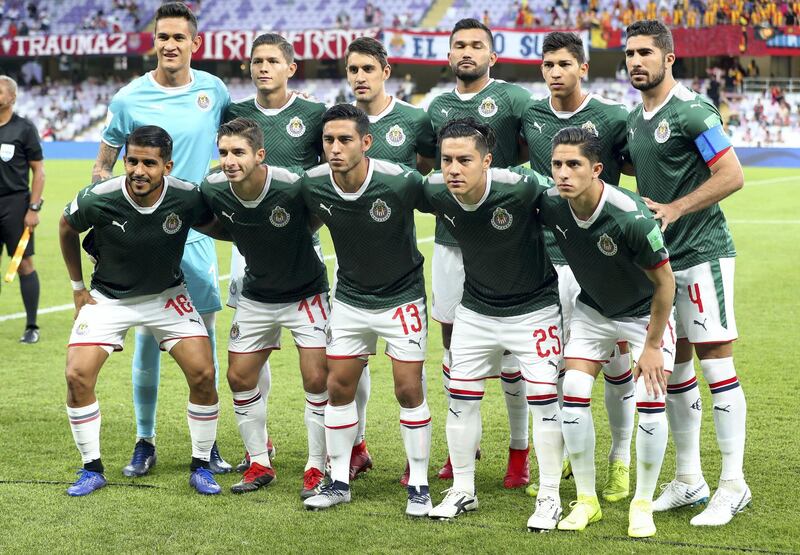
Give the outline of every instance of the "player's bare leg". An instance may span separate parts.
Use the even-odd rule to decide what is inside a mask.
[[[298,348],[300,367],[305,395],[305,404],[304,421],[307,429],[308,447],[308,457],[304,472],[303,486],[301,492],[301,498],[305,499],[318,494],[323,484],[326,452],[324,413],[328,401],[327,386],[327,360],[324,348]]]

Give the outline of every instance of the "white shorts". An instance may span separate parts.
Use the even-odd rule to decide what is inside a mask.
[[[734,280],[735,258],[722,258],[717,260],[700,264],[684,270],[674,272],[676,283],[676,330],[678,338],[687,338],[692,343],[721,343],[735,340],[738,336],[734,313]]]
[[[574,276],[574,274],[568,265],[553,265],[558,277],[558,286],[560,302],[562,311],[564,334],[568,342],[569,337],[570,321],[578,296],[581,290],[580,286]]]
[[[433,248],[432,265],[432,318],[438,322],[451,325],[454,321],[456,309],[462,300],[465,275],[461,251],[460,247],[443,245],[435,243]]]
[[[330,312],[326,293],[311,296],[299,302],[283,303],[264,303],[252,300],[242,296],[239,300],[230,330],[228,352],[236,354],[241,354],[280,349],[281,329],[286,328],[291,331],[296,345],[301,348],[312,349],[324,349],[326,345],[326,329]]]
[[[122,299],[111,299],[92,289],[91,294],[97,304],[87,304],[82,307],[73,326],[68,347],[93,345],[102,347],[108,352],[122,350],[127,330],[140,325],[156,338],[161,349],[168,352],[182,339],[194,337],[208,337],[202,317],[195,309],[184,284],[166,290],[159,294],[139,296]]]
[[[607,318],[591,307],[577,300],[572,316],[570,334],[565,350],[564,358],[581,359],[603,364],[608,362],[617,342],[626,341],[631,345],[634,363],[638,360],[643,350],[650,318],[649,316],[614,319]],[[676,336],[674,319],[671,315],[662,338],[662,348],[665,369],[671,371],[674,366]]]
[[[425,298],[393,308],[373,310],[353,307],[334,299],[328,329],[327,358],[334,359],[361,358],[376,353],[377,338],[383,338],[386,342],[386,353],[390,358],[402,362],[424,362],[426,354],[427,330],[427,319]]]
[[[452,364],[450,370],[451,388],[459,388],[457,382],[474,382],[496,377],[505,350],[516,356],[524,380],[556,385],[562,350],[561,314],[558,305],[553,305],[521,316],[499,317],[482,315],[459,305],[456,310],[451,346]]]

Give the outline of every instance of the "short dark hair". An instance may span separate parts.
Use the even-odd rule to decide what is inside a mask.
[[[274,33],[265,33],[258,36],[254,41],[251,48],[250,58],[252,59],[256,47],[264,45],[277,45],[288,64],[294,63],[294,58],[295,54],[293,46],[281,35]]]
[[[583,42],[580,36],[574,33],[568,32],[557,31],[547,34],[543,41],[542,50],[542,55],[562,49],[566,49],[581,65],[586,62]]]
[[[438,137],[438,143],[440,147],[444,139],[451,138],[470,138],[474,140],[477,150],[484,156],[494,148],[496,141],[496,136],[493,130],[490,126],[483,124],[473,118],[472,117],[450,120],[439,130]]]
[[[181,2],[166,2],[159,6],[156,12],[154,20],[156,30],[159,19],[172,18],[181,18],[186,20],[189,24],[193,38],[197,35],[198,27],[198,21],[195,15],[185,3]]]
[[[484,24],[476,19],[472,18],[464,18],[455,23],[449,38],[449,44],[452,44],[453,37],[458,31],[470,29],[479,29],[485,32],[488,37],[491,51],[494,51],[492,31]]]
[[[663,51],[665,54],[674,53],[674,44],[672,34],[668,27],[658,20],[641,20],[635,22],[628,26],[626,30],[627,38],[640,35],[645,36],[651,36],[656,47]]]
[[[357,53],[373,57],[380,62],[381,68],[385,68],[388,64],[387,57],[387,52],[382,43],[372,37],[363,36],[355,39],[349,44],[346,50],[345,57],[346,62],[351,53]]]
[[[567,127],[560,130],[554,137],[552,141],[552,153],[558,145],[567,145],[578,146],[582,155],[588,159],[592,163],[599,163],[602,150],[602,144],[598,136],[589,130],[579,127]]]
[[[357,131],[362,137],[369,133],[369,119],[366,113],[359,108],[350,104],[336,104],[328,109],[322,116],[322,126],[331,121],[342,120],[349,120],[355,122]]]
[[[248,144],[255,152],[264,147],[264,140],[263,133],[258,123],[250,118],[238,117],[228,122],[223,124],[219,127],[217,141],[224,136],[239,136],[245,139]]]
[[[130,146],[149,147],[158,148],[160,156],[164,162],[168,162],[171,158],[173,146],[173,141],[170,135],[163,128],[153,125],[145,125],[137,128],[131,133],[127,137],[125,144],[126,156]]]

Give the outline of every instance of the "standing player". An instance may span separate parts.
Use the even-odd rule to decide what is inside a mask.
[[[172,172],[176,177],[199,184],[207,173],[215,148],[215,135],[225,109],[230,101],[227,89],[219,79],[207,73],[190,69],[191,55],[199,49],[202,40],[197,33],[197,18],[182,2],[170,2],[159,6],[155,18],[155,48],[158,62],[156,70],[136,79],[113,96],[92,178],[95,182],[110,177],[119,152],[128,135],[139,126],[154,123],[162,124],[174,141],[175,165]],[[160,352],[154,336],[142,328],[137,330],[132,373],[134,404],[137,423],[137,441],[131,461],[123,470],[124,475],[133,477],[145,475],[156,462],[155,437],[155,423],[160,367]],[[215,313],[221,309],[217,278],[217,259],[213,240],[190,229],[182,266],[187,285],[198,312],[203,318],[211,342],[216,368]],[[215,472],[228,472],[231,468],[219,455],[215,444],[212,454],[211,470]]]
[[[422,195],[422,176],[417,172],[393,163],[364,157],[372,142],[367,114],[352,105],[340,104],[329,109],[323,117],[323,146],[328,163],[309,170],[303,180],[303,194],[309,210],[330,229],[339,265],[338,278],[328,330],[327,352],[329,371],[328,386],[329,402],[325,410],[326,441],[330,460],[332,483],[304,502],[307,509],[324,509],[350,500],[349,463],[358,422],[358,414],[354,401],[357,384],[363,369],[363,358],[375,353],[377,339],[381,336],[387,343],[386,353],[392,360],[395,394],[400,405],[400,428],[410,468],[406,513],[412,516],[426,516],[431,506],[427,477],[431,431],[430,412],[422,390],[421,375],[426,349],[427,320],[422,256],[417,249],[414,222],[414,211]]]
[[[497,138],[490,161],[495,168],[513,166],[524,158],[519,139],[523,114],[531,96],[523,87],[490,78],[490,69],[497,60],[491,31],[476,19],[463,19],[455,24],[450,36],[449,64],[456,77],[456,89],[433,98],[428,110],[435,132],[439,132],[448,121],[458,118],[471,117],[492,128]],[[445,390],[449,388],[450,344],[456,308],[462,298],[464,273],[460,249],[442,219],[437,218],[432,266],[433,318],[441,323],[444,351],[442,364]],[[508,465],[504,483],[507,488],[522,487],[529,482],[528,441],[528,410],[524,402],[521,375],[513,357],[507,355],[502,359],[500,376],[508,411],[511,438]],[[438,476],[443,479],[452,477],[451,461],[447,461]]]
[[[602,143],[601,160],[603,164],[601,179],[606,183],[618,184],[627,148],[627,109],[622,105],[582,90],[581,81],[588,73],[583,42],[577,34],[564,32],[552,32],[545,37],[542,47],[542,74],[550,92],[550,96],[530,103],[523,120],[523,135],[527,142],[531,168],[545,175],[550,175],[551,141],[561,128],[580,126],[596,135]],[[604,369],[605,384],[604,391],[612,439],[606,481],[602,491],[605,500],[617,501],[629,496],[630,445],[633,432],[635,403],[629,351],[626,344],[616,347]],[[579,288],[569,267],[557,244],[552,230],[545,228],[545,242],[559,278],[559,293],[564,318],[565,336],[569,336],[569,323]]]
[[[212,222],[213,216],[204,205],[197,186],[168,175],[172,167],[172,140],[163,128],[142,125],[128,136],[125,143],[125,175],[103,181],[81,190],[65,210],[60,222],[61,249],[72,283],[76,314],[67,354],[67,411],[75,443],[82,456],[84,466],[77,481],[66,491],[71,496],[87,495],[106,485],[100,454],[100,409],[94,392],[99,372],[111,352],[122,350],[124,338],[129,328],[143,325],[154,335],[160,348],[170,353],[184,372],[189,386],[188,421],[192,444],[190,484],[201,494],[218,494],[221,490],[208,469],[210,454],[216,435],[218,416],[218,399],[214,384],[214,368],[211,349],[205,326],[197,314],[185,285],[180,265],[189,228]],[[95,231],[97,264],[92,275],[92,292],[87,291],[82,280],[79,234],[91,228]]]
[[[737,337],[733,306],[735,249],[719,202],[743,186],[743,171],[722,126],[718,111],[708,100],[676,82],[671,72],[675,57],[671,31],[657,20],[635,21],[627,30],[626,61],[632,85],[642,92],[642,102],[628,118],[630,152],[636,171],[638,189],[662,226],[671,255],[677,287],[676,304],[678,341],[675,368],[668,385],[667,412],[676,448],[677,463],[676,477],[653,504],[653,510],[660,511],[707,501],[710,492],[701,471],[699,441],[701,409],[692,353],[696,350],[702,370],[711,390],[717,438],[722,457],[722,470],[719,486],[707,508],[691,520],[692,525],[725,525],[751,501],[751,492],[744,479],[743,464],[745,438],[746,402],[734,368],[732,343]]]
[[[556,186],[542,196],[538,211],[543,223],[557,232],[558,247],[571,267],[580,290],[573,312],[564,356],[566,369],[563,385],[562,430],[576,482],[577,500],[570,514],[557,524],[560,530],[582,530],[590,523],[600,520],[602,514],[595,490],[595,435],[590,404],[594,382],[605,359],[618,341],[624,340],[634,345],[636,406],[639,414],[637,437],[637,480],[635,496],[630,506],[628,534],[633,537],[648,537],[656,534],[651,505],[667,442],[667,423],[665,401],[667,376],[673,366],[675,343],[672,318],[675,282],[659,226],[642,200],[633,193],[601,181],[603,143],[593,131],[585,128],[562,128],[553,139],[551,170]]]
[[[275,477],[267,447],[265,401],[258,384],[259,373],[273,350],[280,348],[281,328],[291,329],[299,354],[299,362],[306,402],[304,420],[307,428],[309,453],[301,497],[306,498],[318,493],[324,476],[325,456],[324,406],[327,402],[327,373],[325,356],[328,288],[326,268],[314,250],[309,225],[309,215],[300,192],[300,175],[284,168],[262,164],[265,157],[262,130],[254,120],[238,118],[220,126],[218,142],[222,171],[210,173],[201,186],[203,197],[244,256],[247,263],[244,284],[230,331],[228,381],[233,392],[234,412],[249,455],[249,464],[242,481],[231,488],[234,493],[253,491],[270,483]]]
[[[36,127],[29,121],[14,113],[18,84],[8,76],[0,76],[0,249],[4,242],[8,253],[12,257],[25,228],[31,228],[31,235],[18,269],[20,289],[27,317],[26,328],[19,342],[30,344],[38,342],[39,334],[37,319],[40,286],[38,276],[33,263],[34,247],[33,229],[39,224],[39,212],[43,204],[42,196],[45,176],[41,145]],[[29,182],[29,172],[32,178]]]
[[[478,502],[475,492],[475,454],[481,435],[480,403],[484,394],[486,379],[491,377],[505,351],[511,352],[520,363],[526,399],[534,420],[533,440],[540,471],[540,487],[535,510],[528,521],[528,529],[539,531],[555,529],[561,512],[559,491],[563,445],[556,385],[562,348],[561,317],[558,301],[557,278],[545,251],[540,225],[534,214],[536,204],[548,185],[546,177],[526,169],[513,171],[491,167],[494,133],[489,126],[469,118],[450,121],[439,132],[442,171],[429,177],[425,187],[425,196],[431,207],[445,222],[462,249],[465,272],[464,295],[456,311],[452,342],[452,363],[449,388],[450,397],[446,428],[454,481],[443,501],[429,512],[431,518],[450,519],[477,508]]]

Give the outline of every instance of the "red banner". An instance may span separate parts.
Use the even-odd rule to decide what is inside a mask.
[[[25,57],[69,55],[74,56],[133,55],[142,54],[153,48],[153,35],[149,33],[115,33],[111,34],[48,35],[20,36],[0,39],[0,57]]]

